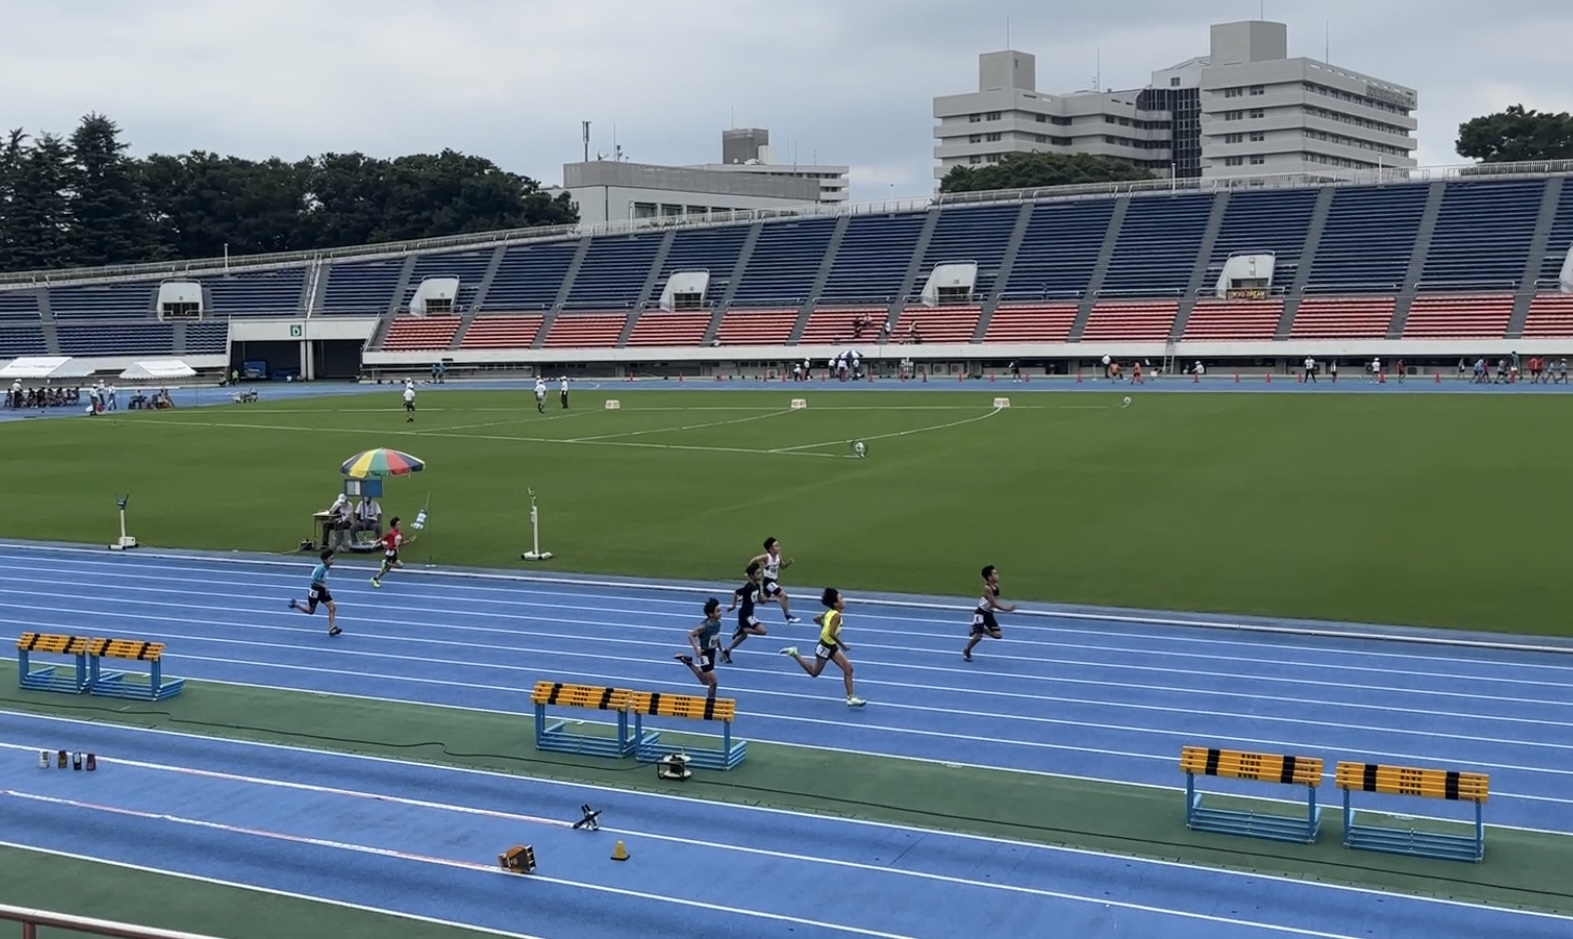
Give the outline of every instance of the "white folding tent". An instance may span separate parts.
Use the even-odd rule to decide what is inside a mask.
[[[160,359],[135,362],[119,375],[120,379],[130,381],[160,381],[193,377],[198,372],[179,359]]]
[[[94,370],[90,365],[69,357],[25,357],[15,359],[0,369],[0,379],[48,380],[75,379],[85,378],[93,374]]]

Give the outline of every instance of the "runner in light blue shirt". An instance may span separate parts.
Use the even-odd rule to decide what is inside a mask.
[[[289,608],[313,616],[319,605],[325,605],[328,613],[328,635],[338,636],[342,631],[336,624],[336,606],[327,585],[328,576],[334,560],[334,551],[330,548],[324,548],[321,553],[319,562],[314,566],[308,591],[307,598],[304,603],[291,598]]]

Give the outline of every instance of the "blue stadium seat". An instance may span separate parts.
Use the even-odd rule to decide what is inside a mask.
[[[57,319],[80,318],[110,318],[133,319],[154,317],[157,286],[157,282],[144,282],[49,288],[49,299],[51,310]]]
[[[1547,252],[1537,279],[1537,285],[1544,289],[1555,289],[1559,281],[1561,269],[1573,245],[1573,179],[1564,179],[1554,222],[1548,237]]]
[[[1420,289],[1515,289],[1522,278],[1527,257],[1530,250],[1546,184],[1544,180],[1451,182],[1446,188],[1419,284]]]
[[[219,316],[267,315],[272,316],[298,316],[303,308],[304,268],[293,268],[274,271],[245,273],[229,276],[203,279],[203,285],[208,289],[210,306],[206,313]]]
[[[223,322],[202,322],[187,325],[185,353],[192,355],[212,355],[226,353],[228,346],[228,324]]]
[[[1089,285],[1114,209],[1113,198],[1047,202],[1036,205],[1001,298],[1022,300],[1082,297]]]
[[[508,249],[481,305],[483,311],[524,312],[549,309],[555,302],[564,278],[572,263],[579,246],[578,241],[560,241],[513,246]]]
[[[992,288],[1020,211],[1020,205],[1011,204],[978,208],[962,207],[945,209],[940,214],[920,269],[913,291],[921,290],[928,276],[937,265],[949,262],[971,261],[977,263],[977,279],[974,285],[974,296],[979,299],[986,297]]]
[[[386,313],[393,299],[404,265],[404,260],[400,258],[334,263],[328,269],[326,287],[321,304],[315,312],[327,315],[381,315]]]
[[[173,325],[165,323],[149,323],[140,325],[90,326],[59,325],[57,331],[61,354],[69,356],[166,355],[174,353]]]
[[[815,303],[822,306],[889,303],[897,297],[926,218],[926,213],[918,212],[883,216],[856,216],[852,218],[840,244],[829,278]]]
[[[710,279],[707,295],[709,302],[714,303],[722,298],[725,285],[733,273],[739,253],[750,229],[748,224],[710,228],[681,230],[676,234],[655,287],[652,302],[659,300],[660,294],[670,276],[678,272],[709,271]]]
[[[1249,190],[1231,194],[1208,266],[1215,276],[1230,256],[1240,254],[1271,253],[1275,255],[1275,284],[1286,287],[1292,283],[1304,250],[1310,222],[1320,189]],[[1210,280],[1203,286],[1210,287],[1214,284]]]
[[[491,263],[495,249],[488,248],[478,251],[417,255],[410,279],[400,303],[400,309],[407,309],[414,294],[424,280],[435,278],[457,278],[460,283],[454,305],[456,310],[463,311],[471,309],[480,286]]]
[[[760,236],[733,297],[733,306],[772,307],[798,307],[808,300],[836,224],[834,217],[800,220],[765,221],[762,226]]]
[[[640,234],[597,237],[593,240],[571,288],[564,308],[592,309],[606,311],[625,310],[637,303],[664,235],[658,231]]]
[[[1403,184],[1394,186],[1338,189],[1334,196],[1306,285],[1306,292],[1392,292],[1402,288],[1429,193],[1427,184]]]
[[[38,356],[47,355],[48,350],[41,326],[26,327],[6,325],[0,327],[0,359],[24,356]]]
[[[37,322],[40,316],[37,300],[37,293],[33,288],[16,290],[0,291],[0,321],[15,321],[19,323]]]
[[[1099,291],[1100,296],[1121,297],[1179,297],[1187,289],[1215,198],[1212,194],[1182,194],[1132,197],[1123,221],[1110,263]]]

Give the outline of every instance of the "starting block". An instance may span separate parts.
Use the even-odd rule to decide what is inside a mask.
[[[87,658],[90,638],[84,637],[27,632],[21,635],[17,641],[19,682],[22,689],[78,694],[89,691],[90,673]],[[74,660],[72,664],[55,663],[35,666],[31,657],[37,654],[68,656]]]
[[[616,399],[609,399],[604,402],[604,410],[620,410],[620,400]]]
[[[686,763],[697,767],[723,771],[734,769],[744,761],[747,745],[745,741],[732,741],[731,730],[736,711],[735,700],[644,692],[632,692],[627,706],[634,716],[635,757],[641,762],[656,763],[671,755],[686,755]],[[643,729],[644,716],[672,717],[721,723],[720,747],[701,747],[666,744],[661,742],[659,731]]]
[[[806,399],[796,398],[791,400],[790,405],[790,409],[795,410],[807,408],[807,403]]]
[[[87,649],[90,689],[91,693],[100,696],[158,701],[177,696],[183,690],[184,679],[164,680],[162,673],[162,654],[165,647],[163,643],[120,639],[92,639]],[[132,674],[124,671],[104,672],[101,663],[105,658],[130,662],[146,662],[151,670],[145,675]]]
[[[1348,848],[1439,859],[1478,862],[1484,859],[1483,806],[1488,799],[1489,776],[1479,773],[1346,762],[1339,762],[1335,769],[1335,785],[1343,791],[1344,844]],[[1350,794],[1355,791],[1470,802],[1474,803],[1473,836],[1355,823]]]
[[[498,856],[499,866],[505,870],[517,873],[529,874],[534,872],[536,868],[536,861],[533,847],[529,845],[514,845]]]
[[[1286,842],[1315,843],[1319,829],[1320,815],[1316,794],[1321,781],[1323,762],[1320,758],[1259,754],[1186,745],[1182,750],[1180,768],[1186,775],[1186,824],[1188,829]],[[1304,788],[1306,809],[1303,816],[1204,807],[1195,787],[1196,775],[1290,785]]]
[[[637,738],[630,734],[628,712],[631,691],[615,688],[539,681],[532,690],[532,702],[535,708],[536,746],[538,750],[617,758],[633,754]],[[546,711],[548,706],[569,707],[613,712],[616,716],[615,736],[568,732],[566,720],[548,725]]]
[[[1010,399],[1007,397],[996,397],[993,402],[993,407],[996,409],[1010,408]]]

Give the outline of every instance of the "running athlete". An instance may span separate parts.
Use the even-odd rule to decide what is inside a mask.
[[[400,518],[394,517],[391,521],[389,529],[380,539],[384,552],[384,558],[377,574],[370,580],[374,588],[380,589],[382,577],[395,568],[402,568],[402,563],[399,558],[399,551],[402,544],[413,543],[417,536],[406,537],[400,528]]]
[[[848,648],[840,636],[844,606],[844,599],[835,588],[826,588],[821,599],[822,604],[827,608],[827,612],[813,619],[820,627],[819,641],[816,647],[812,663],[800,655],[796,647],[784,648],[780,653],[794,659],[811,678],[817,678],[824,668],[827,661],[834,662],[842,672],[847,696],[846,702],[849,707],[863,707],[866,702],[855,695],[853,676],[853,667],[845,653]]]
[[[327,585],[328,574],[334,560],[334,551],[330,548],[324,548],[321,553],[319,563],[314,567],[305,605],[294,599],[289,602],[290,609],[299,611],[308,615],[313,615],[320,604],[325,604],[328,612],[328,635],[338,636],[342,631],[336,624],[336,607]]]
[[[765,627],[759,623],[755,615],[755,605],[761,589],[759,563],[751,562],[746,570],[748,581],[734,591],[732,602],[727,609],[728,613],[738,607],[738,623],[729,646],[721,650],[721,658],[724,663],[731,664],[731,652],[743,643],[749,635],[763,636],[768,634]]]
[[[693,655],[679,654],[674,657],[689,668],[700,682],[707,686],[707,697],[714,699],[719,685],[714,671],[720,644],[721,614],[719,599],[711,598],[704,605],[705,620],[688,633],[690,644],[694,651]],[[696,657],[703,664],[695,665]]]
[[[983,589],[972,619],[970,639],[963,652],[964,661],[972,662],[972,650],[986,637],[994,639],[1002,639],[1002,631],[995,617],[995,611],[1004,612],[1014,612],[1016,606],[999,601],[998,571],[992,564],[982,568]]]
[[[760,593],[762,601],[769,602],[778,600],[785,620],[788,624],[799,623],[800,619],[790,614],[788,595],[778,582],[780,571],[792,565],[794,559],[781,557],[779,542],[772,536],[763,541],[764,553],[750,560],[751,565],[763,565],[763,579]]]

